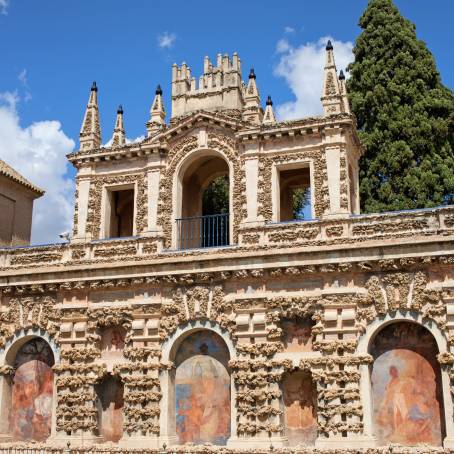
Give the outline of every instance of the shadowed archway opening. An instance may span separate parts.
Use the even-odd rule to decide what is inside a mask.
[[[98,409],[99,434],[105,442],[118,442],[121,438],[123,434],[124,414],[124,386],[119,378],[108,374],[100,383],[96,385],[95,389],[97,397]]]
[[[438,348],[433,335],[421,325],[409,322],[397,322],[385,326],[373,339],[369,351],[374,359],[371,375],[373,404],[373,426],[380,445],[395,443],[411,446],[422,444],[441,446],[445,433],[445,428],[440,366],[437,360]]]
[[[229,166],[226,160],[218,153],[207,151],[199,154],[181,169],[179,177],[179,190],[178,197],[180,209],[176,219],[177,241],[177,249],[224,246],[229,244],[230,232],[230,220],[229,216],[230,204],[230,183]]]
[[[317,394],[315,385],[312,379],[312,375],[306,371],[295,371],[284,375],[282,383],[282,395],[285,412],[285,433],[288,438],[290,446],[305,445],[314,445],[317,437],[318,426],[317,419]]]

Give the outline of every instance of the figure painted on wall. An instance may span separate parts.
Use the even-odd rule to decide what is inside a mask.
[[[101,357],[107,359],[112,358],[122,358],[125,345],[126,330],[120,326],[116,326],[107,328],[102,332],[101,337]]]
[[[16,356],[14,366],[15,372],[13,377],[12,396],[10,419],[10,425],[13,441],[44,441],[50,436],[53,398],[53,372],[51,368],[54,363],[53,353],[47,342],[40,338],[36,338],[29,341],[20,348]]]
[[[123,434],[123,426],[124,388],[123,384],[117,377],[108,376],[96,387],[96,391],[99,401],[100,408],[99,417],[100,434],[104,441],[118,442],[121,438]]]
[[[283,339],[284,347],[284,351],[289,352],[312,351],[312,327],[314,323],[310,318],[296,318],[294,319],[283,319],[281,323],[284,335]]]
[[[213,332],[199,331],[188,336],[183,342],[179,348],[175,359],[176,369],[175,383],[176,387],[176,429],[180,444],[190,442],[198,444],[207,442],[218,445],[225,445],[230,435],[230,377],[227,366],[229,358],[228,350],[223,340]]]
[[[436,359],[438,351],[434,338],[425,328],[417,324],[404,322],[390,325],[386,327],[378,334],[373,343],[371,350],[374,360],[372,372],[372,382],[374,409],[374,419],[376,434],[381,444],[396,443],[407,445],[425,444],[441,446],[443,435],[442,400],[440,367]]]
[[[286,375],[283,381],[283,398],[285,409],[286,435],[287,435],[291,446],[302,445],[313,445],[317,437],[317,419],[316,410],[317,406],[316,391],[312,380],[310,374],[303,372],[295,372]]]

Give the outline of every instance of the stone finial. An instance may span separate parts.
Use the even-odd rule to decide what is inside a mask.
[[[126,137],[125,132],[123,120],[123,109],[121,105],[120,105],[117,110],[117,114],[114,131],[112,139],[112,147],[116,147],[125,145],[126,141]]]
[[[244,93],[244,100],[243,119],[251,122],[257,124],[261,124],[263,117],[263,111],[260,104],[260,98],[258,90],[256,83],[256,76],[255,72],[253,68],[251,68],[249,75],[248,83]]]
[[[340,92],[342,99],[342,111],[349,114],[351,113],[350,106],[347,93],[346,80],[345,74],[344,74],[343,70],[341,70],[339,76],[339,84]]]
[[[326,61],[324,71],[323,93],[321,99],[325,116],[334,115],[343,112],[342,100],[334,57],[334,49],[331,41],[328,41],[326,48]]]
[[[146,125],[148,134],[149,137],[159,131],[165,124],[165,118],[166,114],[165,111],[162,97],[163,93],[162,89],[160,85],[158,85],[155,91],[155,95],[150,111],[150,118]]]
[[[266,102],[266,106],[265,111],[262,122],[263,124],[267,124],[276,123],[276,120],[273,109],[273,103],[271,98],[272,97],[268,95]]]
[[[93,82],[90,93],[89,99],[80,132],[80,149],[86,150],[99,148],[101,145],[101,132],[99,116],[98,100],[97,96],[98,88],[95,81]]]

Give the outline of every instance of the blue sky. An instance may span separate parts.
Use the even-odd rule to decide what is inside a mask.
[[[145,125],[156,85],[162,84],[169,117],[171,63],[187,61],[196,77],[201,74],[204,54],[214,60],[217,53],[238,52],[243,64],[243,79],[247,78],[248,69],[254,66],[263,103],[267,94],[271,94],[281,118],[317,113],[321,71],[319,60],[325,39],[329,36],[337,42],[335,53],[339,68],[349,60],[351,45],[359,33],[358,20],[368,0],[338,0],[310,1],[305,0],[204,2],[146,0],[82,0],[72,1],[50,0],[0,0],[0,108],[0,120],[9,127],[0,127],[0,157],[14,165],[26,176],[47,190],[46,201],[40,199],[35,210],[34,243],[56,241],[58,231],[69,227],[72,208],[73,172],[66,164],[64,155],[76,145],[90,86],[93,80],[98,82],[103,140],[105,144],[111,137],[117,105],[122,104],[125,111],[125,125],[128,138],[134,139],[145,133]],[[444,83],[454,88],[453,49],[446,32],[451,28],[454,15],[454,2],[450,0],[394,0],[402,13],[416,24],[418,37],[426,42],[434,54]],[[42,216],[36,213],[41,208]]]

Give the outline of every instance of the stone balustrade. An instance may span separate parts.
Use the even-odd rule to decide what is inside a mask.
[[[21,269],[40,265],[41,269],[52,267],[86,266],[110,262],[114,259],[135,262],[185,256],[221,254],[225,255],[233,252],[253,250],[271,250],[288,245],[314,248],[326,246],[365,245],[374,242],[380,242],[384,245],[392,245],[395,240],[403,241],[407,238],[413,242],[428,240],[432,237],[439,239],[440,235],[447,236],[454,235],[454,206],[439,208],[352,216],[335,219],[259,224],[250,227],[246,224],[240,227],[238,245],[216,248],[205,248],[180,251],[163,248],[162,238],[143,236],[93,241],[84,243],[71,243],[11,248],[0,248],[0,270]]]

